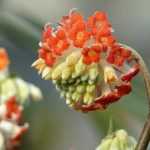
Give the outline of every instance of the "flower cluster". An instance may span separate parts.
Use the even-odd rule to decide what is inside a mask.
[[[11,150],[12,149],[20,144],[20,142],[22,135],[26,132],[28,128],[28,124],[26,122],[23,126],[21,123],[23,107],[17,103],[16,98],[14,97],[12,97],[9,99],[4,103],[0,105],[0,140],[1,142],[0,147],[1,145],[0,149],[4,150],[9,149]]]
[[[31,99],[36,100],[40,100],[42,98],[42,94],[39,88],[33,84],[25,81],[21,78],[14,75],[9,72],[9,61],[10,63],[6,50],[2,48],[0,48],[0,90],[0,103],[4,103],[6,101],[10,98],[14,96],[16,97],[18,102],[23,104],[23,103],[27,102],[25,101]]]
[[[98,150],[135,150],[136,144],[137,144],[136,140],[132,137],[128,135],[128,134],[125,130],[121,129],[120,129],[104,138],[101,142],[100,145],[95,149]]]
[[[24,105],[30,97],[32,99],[39,100],[42,98],[42,94],[39,88],[32,84],[27,82],[20,78],[9,73],[9,59],[6,50],[2,48],[0,48],[0,99],[0,150],[12,150],[18,146],[20,144],[22,135],[27,131],[28,127],[28,123],[23,124],[22,112],[23,114]]]
[[[80,13],[74,10],[67,15],[68,16],[63,16],[61,20],[57,25],[53,26],[53,24],[46,24],[43,31],[41,40],[39,44],[39,54],[38,59],[34,62],[32,66],[36,68],[43,78],[47,80],[52,80],[56,87],[60,92],[62,97],[66,98],[66,102],[69,106],[81,111],[86,112],[95,110],[99,109],[104,110],[109,104],[119,100],[123,96],[131,92],[131,81],[134,76],[139,72],[139,65],[136,61],[132,56],[132,52],[128,49],[119,44],[116,38],[112,34],[113,30],[106,14],[106,13],[99,11],[96,12],[91,16],[87,19],[84,19]]]

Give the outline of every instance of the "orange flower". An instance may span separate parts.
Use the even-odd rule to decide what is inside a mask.
[[[131,51],[121,46],[117,40],[112,33],[112,28],[110,24],[107,16],[105,12],[98,11],[88,18],[87,20],[83,18],[81,14],[76,11],[72,11],[66,16],[64,16],[55,28],[51,25],[46,25],[43,32],[41,43],[40,41],[39,57],[33,65],[42,75],[42,78],[47,79],[51,79],[56,86],[59,91],[61,91],[61,95],[66,99],[66,103],[71,107],[86,112],[99,109],[104,109],[110,104],[119,100],[123,96],[127,94],[131,91],[131,81],[134,76],[139,72],[139,66],[137,62],[132,57]]]
[[[9,64],[10,63],[6,50],[2,48],[0,48],[0,70],[2,70],[6,68]]]
[[[107,56],[107,61],[112,64],[114,64],[118,66],[122,66],[127,59],[131,56],[131,51],[122,47],[118,45],[114,45],[116,46],[113,46],[109,53],[108,58]]]
[[[101,47],[97,45],[98,46],[94,45],[96,46],[92,46],[91,48],[85,48],[82,50],[83,58],[83,62],[88,65],[92,63],[98,63],[100,59],[100,52],[102,51],[102,47]]]
[[[69,36],[72,41],[73,39],[73,42],[74,46],[82,48],[87,40],[89,39],[90,35],[90,33],[86,30],[86,26],[85,22],[81,21],[79,21],[75,23],[74,24],[72,27],[69,32]]]
[[[107,36],[111,34],[111,26],[107,18],[107,16],[105,12],[100,12],[98,11],[93,14],[95,15],[90,16],[87,23],[89,28],[90,28],[93,34],[93,35],[100,36]]]

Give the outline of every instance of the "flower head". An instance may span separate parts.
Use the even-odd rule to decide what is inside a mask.
[[[96,149],[97,150],[107,150],[111,149],[120,150],[135,150],[136,144],[137,144],[136,140],[132,137],[128,135],[128,134],[125,130],[121,129],[120,129],[104,138],[100,144]]]
[[[73,10],[66,16],[62,17],[61,21],[54,28],[53,24],[46,24],[43,31],[42,38],[40,42],[39,55],[38,59],[34,62],[32,66],[36,68],[41,75],[42,73],[42,78],[50,80],[56,85],[56,89],[60,91],[61,96],[65,98],[66,102],[69,106],[81,111],[86,112],[95,110],[99,109],[103,110],[110,104],[119,100],[123,96],[130,93],[131,89],[131,81],[134,76],[139,72],[139,65],[136,60],[132,57],[132,53],[130,49],[126,48],[119,44],[117,40],[112,33],[113,30],[107,16],[105,12],[96,11],[96,12],[86,20],[79,12]]]

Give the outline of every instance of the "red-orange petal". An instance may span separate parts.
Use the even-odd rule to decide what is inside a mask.
[[[128,72],[122,75],[121,78],[123,81],[127,81],[127,82],[132,80],[132,78],[136,75],[138,75],[136,74],[140,71],[140,67],[139,64],[134,65],[132,68],[130,68]]]
[[[52,67],[55,62],[55,58],[52,54],[52,52],[51,54],[50,52],[46,54],[45,62],[48,66]]]
[[[130,82],[126,82],[121,85],[116,87],[118,91],[118,95],[121,96],[122,96],[126,95],[130,93],[132,89]]]

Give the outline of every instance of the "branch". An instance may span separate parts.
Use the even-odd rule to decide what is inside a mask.
[[[144,78],[145,86],[147,94],[148,101],[148,105],[149,111],[148,116],[143,129],[140,135],[140,137],[137,145],[136,150],[146,150],[148,146],[150,139],[150,74],[148,70],[148,68],[145,63],[143,59],[139,53],[137,51],[130,47],[126,45],[122,44],[121,44],[122,46],[131,50],[132,52],[133,57],[135,58],[140,65],[140,69],[142,74]]]

